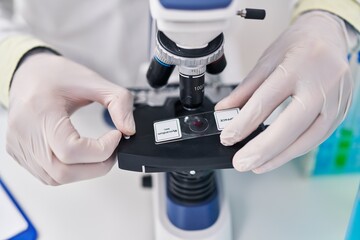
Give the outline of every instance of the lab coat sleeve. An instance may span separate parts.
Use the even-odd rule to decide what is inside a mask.
[[[295,6],[293,17],[294,19],[303,13],[307,11],[316,10],[322,10],[330,12],[342,18],[348,23],[353,26],[353,28],[360,32],[360,0],[299,0]]]
[[[2,0],[0,3],[0,102],[3,106],[8,107],[9,101],[9,93],[12,77],[16,69],[18,64],[24,55],[31,50],[37,48],[42,47],[51,49],[52,48],[40,40],[30,35],[27,35],[17,30],[12,20],[13,14],[13,0]]]

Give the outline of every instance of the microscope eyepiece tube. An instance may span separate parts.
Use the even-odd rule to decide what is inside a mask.
[[[146,75],[149,85],[154,88],[159,88],[165,86],[167,83],[169,78],[173,71],[175,67],[175,65],[173,65],[167,64],[163,62],[156,57],[154,57],[151,62],[150,64]]]
[[[180,100],[183,105],[184,108],[189,109],[194,109],[198,108],[202,104],[204,96],[205,80],[205,73],[203,73],[199,75],[185,75],[181,73],[179,74],[180,82]]]

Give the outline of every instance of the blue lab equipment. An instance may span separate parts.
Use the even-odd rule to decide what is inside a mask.
[[[335,174],[350,173],[360,173],[360,51],[352,62],[354,72],[353,72],[355,83],[353,94],[353,101],[347,116],[341,125],[337,129],[325,142],[320,145],[314,158],[314,166],[311,173],[313,175]]]
[[[349,225],[348,227],[347,234],[345,239],[348,240],[359,240],[360,238],[360,185],[359,188],[355,202],[352,215],[350,219]]]
[[[10,200],[14,205],[26,222],[27,224],[27,228],[21,232],[18,233],[14,236],[9,239],[10,240],[34,240],[38,238],[38,234],[35,228],[31,222],[28,217],[22,209],[2,180],[0,177],[0,188],[2,188],[3,189]]]

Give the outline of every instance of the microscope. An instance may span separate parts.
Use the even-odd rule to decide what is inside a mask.
[[[137,128],[136,134],[129,139],[123,139],[117,150],[119,168],[127,170],[153,174],[155,240],[196,240],[232,240],[232,233],[230,211],[223,191],[220,172],[215,169],[232,168],[232,156],[245,144],[265,129],[263,124],[244,140],[230,147],[221,146],[214,107],[215,103],[205,94],[207,86],[205,79],[208,74],[213,75],[221,73],[226,68],[226,59],[224,53],[224,31],[232,18],[237,15],[251,19],[265,19],[265,11],[257,9],[246,9],[238,11],[237,0],[150,0],[150,8],[153,21],[155,48],[146,76],[150,86],[155,89],[155,95],[161,94],[177,65],[179,82],[177,86],[179,94],[167,97],[163,103],[157,106],[145,103],[135,104],[134,117]],[[157,132],[156,127],[158,123],[163,124],[163,132]],[[241,114],[237,108],[236,113]]]

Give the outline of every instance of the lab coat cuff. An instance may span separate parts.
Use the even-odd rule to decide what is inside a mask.
[[[296,5],[293,14],[293,20],[297,18],[300,15],[308,11],[317,10],[322,10],[330,12],[338,16],[344,20],[349,24],[354,27],[357,32],[360,32],[360,2],[353,0],[300,0]]]
[[[30,51],[34,49],[41,48],[45,48],[49,49],[54,52],[55,52],[52,48],[45,43],[33,37],[24,35],[15,35],[3,39],[0,43],[0,103],[7,108],[9,104],[9,94],[11,82],[14,74],[21,61],[26,54]]]

